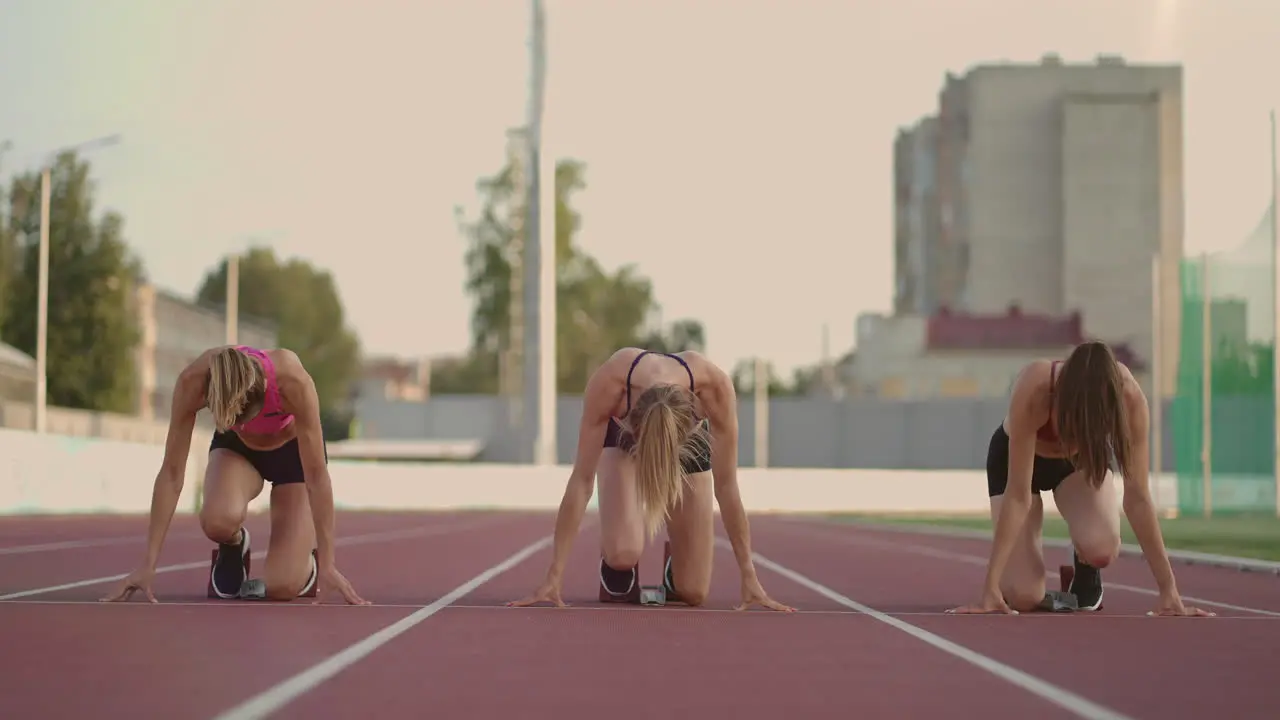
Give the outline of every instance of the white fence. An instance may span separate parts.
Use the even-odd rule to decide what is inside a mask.
[[[0,430],[0,515],[43,513],[146,513],[164,448],[158,445]],[[741,493],[750,512],[856,512],[942,514],[982,514],[988,511],[985,475],[979,471],[873,470],[858,469],[769,469],[740,468]],[[335,460],[330,464],[338,508],[356,510],[557,509],[571,468],[491,464],[448,464],[370,463]],[[193,513],[207,453],[207,440],[193,442],[178,512]],[[1158,485],[1161,507],[1176,507],[1176,482],[1165,476]],[[257,511],[266,508],[270,493],[264,492],[250,507]],[[1055,512],[1052,495],[1044,495],[1046,511]]]

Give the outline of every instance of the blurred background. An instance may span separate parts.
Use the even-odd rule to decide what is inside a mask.
[[[176,373],[203,349],[227,342],[295,349],[318,381],[331,451],[346,458],[572,463],[583,387],[594,367],[620,346],[701,351],[734,375],[740,394],[741,464],[786,468],[980,470],[1016,371],[1035,358],[1060,357],[1085,338],[1105,339],[1139,377],[1154,406],[1153,473],[1169,515],[1273,533],[1277,526],[1275,117],[1280,85],[1265,69],[1280,63],[1280,5],[1244,0],[832,1],[701,0],[621,2],[490,0],[350,3],[163,0],[0,0],[0,427],[162,444]]]

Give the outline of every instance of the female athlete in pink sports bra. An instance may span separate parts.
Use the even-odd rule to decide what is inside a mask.
[[[1015,382],[1007,416],[994,433],[988,447],[987,470],[994,539],[980,603],[948,611],[961,613],[1101,610],[1103,590],[1101,572],[1118,554],[1120,545],[1120,510],[1115,478],[1109,471],[1113,464],[1124,479],[1123,511],[1137,536],[1161,593],[1155,615],[1211,615],[1182,603],[1164,545],[1148,485],[1148,411],[1146,398],[1130,371],[1116,360],[1107,344],[1095,340],[1076,346],[1064,361],[1034,361],[1022,371]],[[1040,549],[1043,514],[1042,492],[1051,491],[1073,541],[1074,577],[1066,593],[1046,593],[1045,562]]]
[[[139,589],[154,603],[151,585],[160,550],[184,482],[186,461],[198,411],[208,408],[215,426],[203,488],[200,523],[207,537],[219,545],[209,582],[217,597],[288,600],[315,590],[336,589],[349,604],[367,604],[337,569],[334,557],[334,511],[332,489],[314,382],[294,353],[285,349],[263,350],[246,346],[226,346],[205,351],[182,372],[177,380],[163,462],[155,481],[150,527],[142,566],[122,581],[104,600],[127,600]],[[251,537],[244,525],[248,504],[262,492],[265,482],[271,483],[271,531],[262,580],[250,580],[246,572]]]

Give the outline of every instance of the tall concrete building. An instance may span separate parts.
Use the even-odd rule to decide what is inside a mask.
[[[932,314],[942,300],[937,294],[939,265],[936,249],[938,245],[939,219],[937,191],[937,118],[931,116],[921,120],[913,128],[900,130],[894,146],[895,196],[895,293],[893,306],[895,313]]]
[[[904,258],[896,273],[928,286],[911,288],[905,310],[931,315],[938,306],[973,314],[1005,314],[1012,305],[1027,313],[1062,317],[1079,311],[1087,335],[1113,342],[1127,342],[1143,360],[1153,359],[1152,293],[1162,293],[1162,372],[1172,380],[1178,337],[1178,264],[1183,252],[1182,69],[1178,66],[1131,65],[1115,56],[1102,56],[1090,63],[1069,64],[1050,54],[1037,64],[990,64],[974,67],[963,76],[947,75],[935,117],[900,135],[896,144],[932,144],[932,173],[922,178],[911,165],[907,188],[895,187],[898,206],[897,257]],[[936,199],[937,230],[917,232],[910,203],[931,193]],[[910,269],[914,257],[932,258],[936,265],[917,279]],[[1153,287],[1152,262],[1157,252],[1163,260],[1162,287]]]

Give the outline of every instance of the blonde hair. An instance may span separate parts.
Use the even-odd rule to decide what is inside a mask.
[[[216,427],[219,432],[225,432],[233,426],[249,406],[260,398],[265,388],[265,380],[258,364],[254,359],[232,347],[219,349],[212,357],[210,363],[210,373],[207,395],[207,405],[212,415]]]
[[[687,477],[683,464],[709,448],[705,430],[697,418],[697,402],[694,394],[683,386],[663,384],[650,387],[638,396],[625,421],[626,428],[634,440],[629,451],[635,463],[635,476],[638,498],[648,539],[652,539],[667,519],[671,510],[680,502]]]

